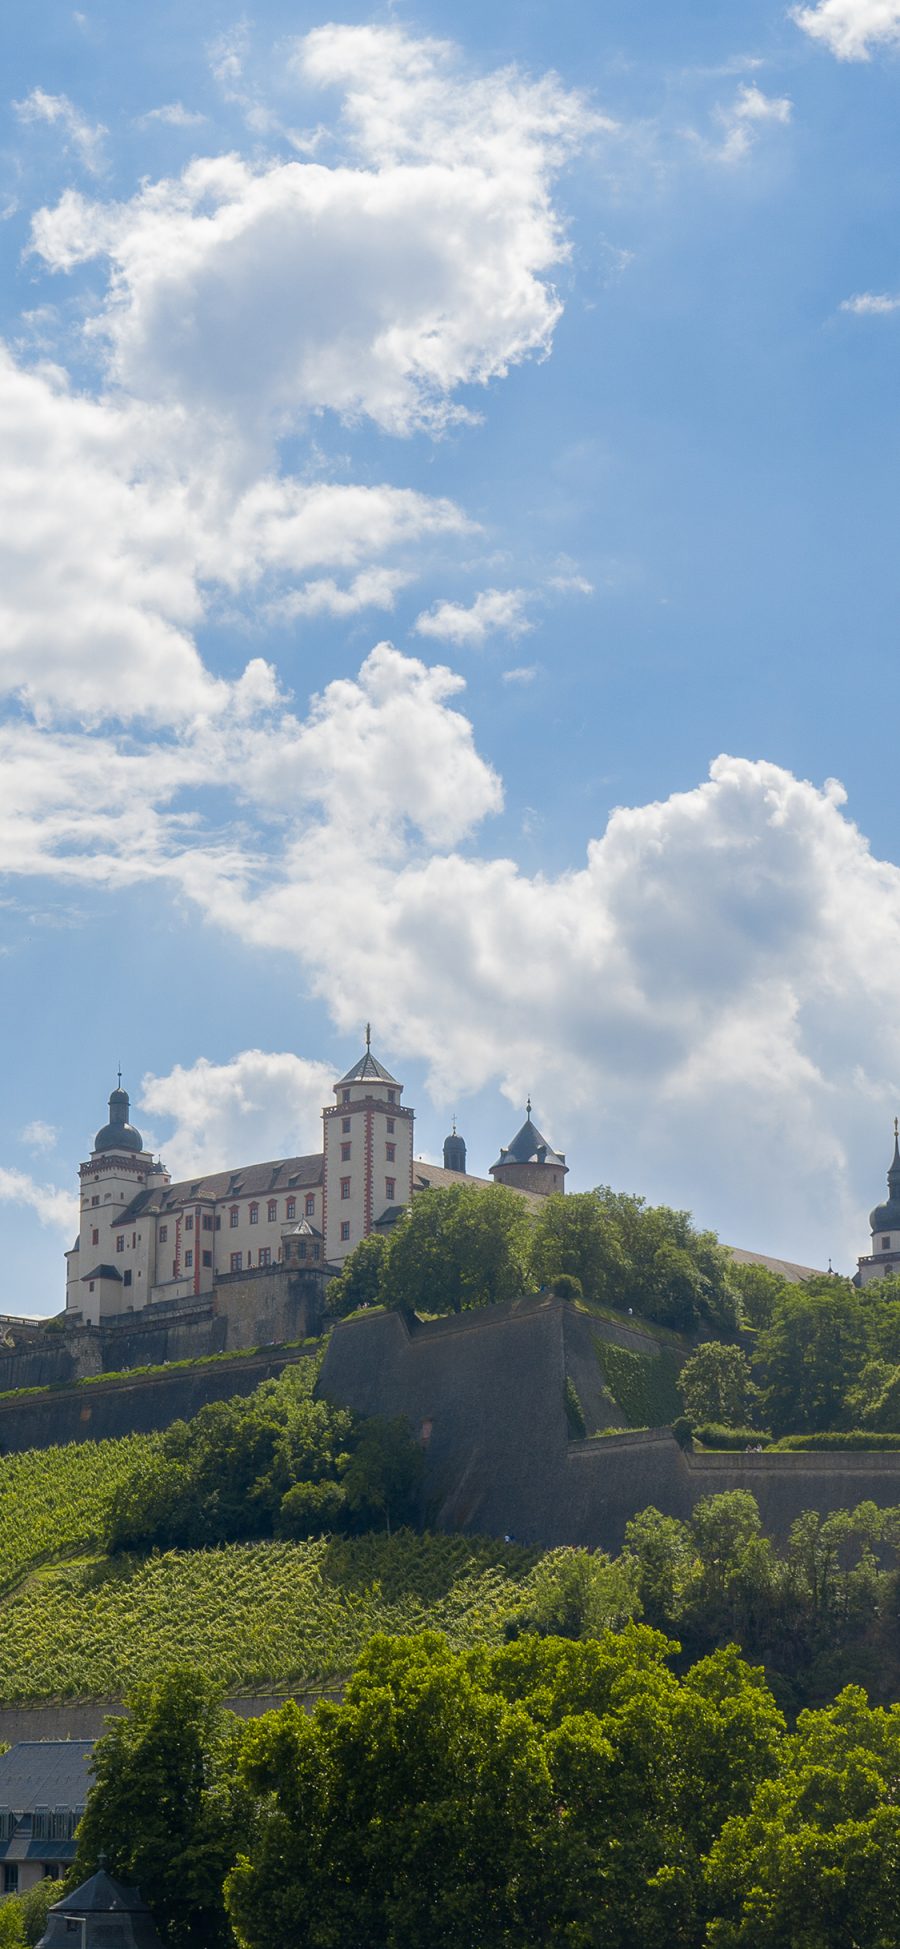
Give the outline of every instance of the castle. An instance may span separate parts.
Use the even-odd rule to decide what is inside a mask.
[[[334,1086],[335,1101],[323,1108],[323,1146],[316,1153],[251,1164],[174,1183],[162,1163],[144,1150],[141,1134],[129,1121],[129,1098],[120,1081],[109,1097],[109,1119],[96,1135],[91,1157],[80,1166],[80,1229],[67,1259],[66,1320],[94,1327],[149,1308],[171,1310],[208,1306],[223,1289],[272,1276],[316,1275],[311,1283],[320,1286],[364,1237],[391,1229],[415,1197],[430,1187],[460,1182],[481,1186],[493,1180],[530,1199],[564,1191],[567,1165],[532,1122],[530,1099],[522,1128],[500,1152],[487,1181],[466,1172],[466,1145],[454,1127],[444,1144],[442,1168],[414,1158],[414,1110],[402,1102],[403,1086],[374,1056],[368,1026],[363,1056]]]

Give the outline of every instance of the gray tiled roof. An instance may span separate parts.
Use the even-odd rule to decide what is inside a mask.
[[[94,1742],[87,1740],[50,1741],[19,1741],[0,1756],[0,1808],[21,1812],[31,1811],[37,1806],[76,1808],[84,1805],[91,1784],[89,1764]]]
[[[380,1081],[395,1087],[400,1087],[395,1077],[371,1054],[371,1050],[367,1048],[366,1053],[340,1080],[338,1087],[366,1080]]]
[[[186,1205],[227,1201],[229,1197],[263,1197],[310,1189],[321,1183],[323,1174],[323,1152],[254,1164],[153,1188],[142,1192],[125,1208],[109,1215],[112,1227],[118,1229],[145,1214],[165,1215]]]

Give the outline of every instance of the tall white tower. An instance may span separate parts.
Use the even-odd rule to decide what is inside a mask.
[[[412,1198],[414,1111],[401,1103],[403,1087],[371,1053],[371,1030],[367,1024],[365,1055],[335,1084],[335,1105],[324,1108],[324,1167],[323,1222],[326,1261],[340,1263],[357,1244],[399,1208],[407,1206]]]
[[[870,1215],[871,1241],[871,1255],[859,1259],[856,1283],[863,1286],[877,1278],[900,1272],[900,1130],[896,1117],[894,1123],[894,1154],[888,1173],[888,1202],[874,1208]]]
[[[129,1121],[129,1095],[121,1086],[121,1071],[118,1084],[109,1097],[109,1121],[96,1134],[90,1160],[80,1165],[80,1226],[75,1247],[67,1255],[66,1309],[80,1313],[86,1322],[99,1325],[100,1318],[126,1310],[128,1302],[139,1303],[138,1294],[149,1297],[150,1276],[128,1294],[125,1289],[125,1271],[131,1271],[131,1253],[122,1258],[115,1250],[114,1224],[139,1192],[168,1182],[168,1175],[144,1148],[141,1134]]]

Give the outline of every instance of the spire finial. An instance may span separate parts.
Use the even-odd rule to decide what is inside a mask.
[[[454,1113],[452,1120],[452,1133],[455,1137],[457,1133],[456,1126],[456,1118]]]
[[[894,1129],[895,1141],[898,1137],[900,1133],[900,1121],[896,1115],[894,1121]]]
[[[529,1092],[526,1107],[526,1116],[530,1119],[532,1112],[532,1104]]]
[[[367,1052],[370,1050],[371,1042],[371,1025],[367,1021],[365,1033],[366,1046]]]
[[[122,1077],[122,1073],[121,1062],[119,1062],[117,1071],[118,1081],[118,1088],[121,1089]],[[895,1121],[895,1130],[896,1128],[896,1119]]]

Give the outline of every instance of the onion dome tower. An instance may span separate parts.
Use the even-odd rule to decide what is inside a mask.
[[[128,1122],[130,1104],[128,1093],[121,1086],[121,1070],[118,1085],[111,1093],[109,1099],[109,1121],[96,1134],[93,1154],[115,1152],[139,1153],[143,1151],[143,1142],[140,1132]]]
[[[887,1175],[888,1197],[886,1202],[876,1206],[870,1214],[871,1254],[858,1261],[857,1284],[865,1284],[876,1278],[900,1272],[900,1127],[894,1118],[894,1153]]]
[[[564,1191],[567,1168],[564,1154],[555,1151],[532,1121],[532,1104],[529,1096],[526,1108],[526,1120],[509,1145],[502,1148],[498,1159],[489,1169],[494,1182],[543,1195]]]
[[[451,1133],[445,1138],[443,1148],[443,1162],[445,1170],[466,1174],[466,1147],[464,1139],[457,1133],[456,1122],[454,1118]]]

